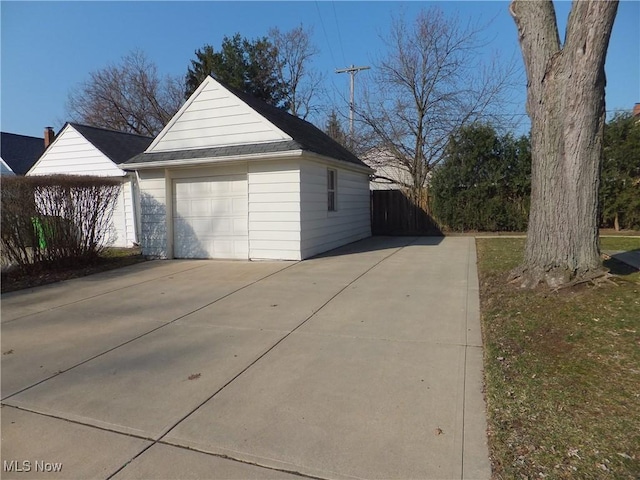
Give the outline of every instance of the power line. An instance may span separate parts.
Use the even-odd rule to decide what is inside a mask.
[[[335,2],[333,0],[332,2],[334,17],[338,34],[340,48],[342,52],[343,60],[344,63],[346,63],[346,58],[344,52],[340,29],[337,17],[335,6]]]
[[[328,37],[321,13],[319,8],[318,1],[315,2],[317,11],[320,19],[321,24],[324,34],[329,50],[334,65],[334,69],[337,64],[334,57]]]

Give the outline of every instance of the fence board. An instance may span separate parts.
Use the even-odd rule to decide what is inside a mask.
[[[402,190],[373,190],[371,194],[371,216],[372,234],[377,235],[443,235],[436,223],[426,211],[426,205],[418,205],[407,196]]]

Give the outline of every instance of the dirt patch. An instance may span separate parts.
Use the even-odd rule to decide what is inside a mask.
[[[63,266],[34,266],[25,272],[15,268],[6,268],[1,275],[1,292],[3,293],[31,288],[70,279],[76,278],[131,265],[145,261],[145,259],[140,253],[139,249],[110,249],[102,256],[87,264]]]

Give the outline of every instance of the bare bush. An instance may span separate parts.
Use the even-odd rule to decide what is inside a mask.
[[[16,264],[23,269],[33,264],[63,265],[96,259],[103,249],[111,243],[111,221],[121,186],[120,180],[116,178],[56,175],[51,176],[17,177],[4,179],[2,187],[2,247],[8,261]]]

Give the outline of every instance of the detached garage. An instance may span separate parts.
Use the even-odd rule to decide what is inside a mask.
[[[194,93],[146,150],[126,163],[126,168],[136,170],[140,192],[141,242],[144,255],[163,258],[200,258],[300,260],[354,241],[370,236],[369,168],[354,155],[311,124],[208,77]]]

